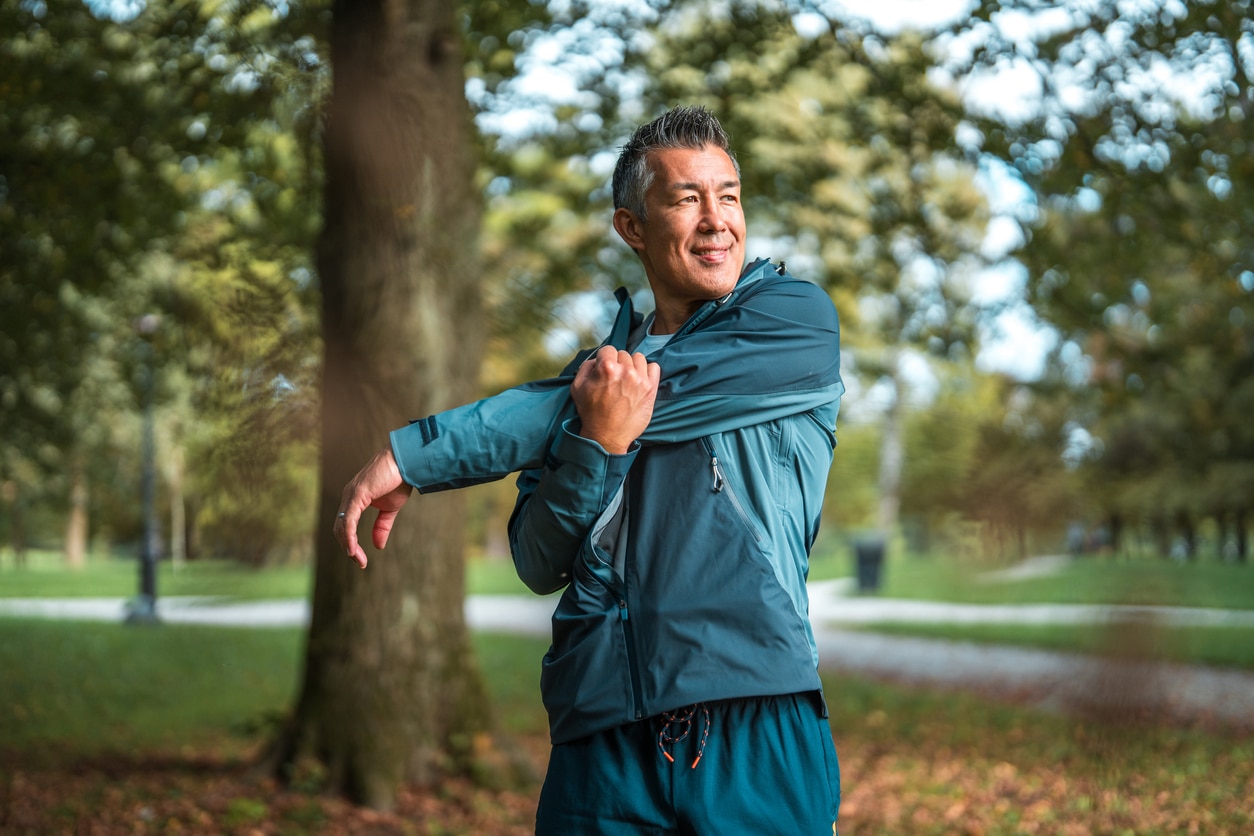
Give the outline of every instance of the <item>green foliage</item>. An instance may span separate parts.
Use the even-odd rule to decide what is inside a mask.
[[[1247,514],[1254,499],[1254,436],[1247,416],[1254,405],[1254,223],[1250,62],[1243,51],[1254,33],[1250,2],[1151,3],[1130,10],[1113,0],[1066,5],[1052,26],[1036,30],[1031,46],[1013,43],[988,22],[1013,11],[1033,15],[1041,6],[1034,2],[984,3],[967,24],[984,43],[974,54],[979,67],[1015,60],[1042,78],[1040,105],[1025,119],[985,119],[986,149],[1004,159],[1035,192],[1035,209],[1024,218],[1027,237],[1017,256],[1028,269],[1030,299],[1037,313],[1062,334],[1049,390],[1072,405],[1070,420],[1094,439],[1086,464],[1094,507],[1113,516],[1174,526],[1190,543],[1198,518]]]
[[[326,77],[317,54],[324,10],[319,3],[277,10],[266,2],[146,4],[128,20],[97,18],[85,4],[3,4],[3,26],[16,35],[0,45],[0,83],[7,105],[0,119],[0,155],[16,162],[0,178],[0,249],[14,256],[0,265],[0,400],[4,401],[0,474],[24,504],[64,505],[73,478],[86,477],[91,515],[111,539],[137,536],[139,402],[146,369],[155,364],[159,466],[170,491],[162,505],[213,508],[220,521],[227,506],[251,499],[238,490],[249,467],[264,471],[284,488],[252,497],[246,518],[250,559],[302,550],[308,527],[291,509],[306,498],[316,467],[311,435],[318,347],[309,249],[316,226],[318,101]],[[206,526],[191,539],[215,553],[231,547]],[[156,330],[141,341],[134,324],[143,315],[155,315]]]
[[[878,470],[881,434],[877,424],[847,421],[840,424],[837,431],[837,446],[828,478],[828,501],[824,506],[823,526],[828,530],[846,530],[873,527],[878,494],[875,475]]]

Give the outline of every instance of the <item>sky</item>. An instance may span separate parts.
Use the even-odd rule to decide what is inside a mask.
[[[928,29],[947,24],[974,7],[974,0],[875,0],[871,2],[853,2],[849,0],[830,0],[816,4],[826,12],[829,8],[841,10],[840,18],[860,18],[868,22],[879,31],[896,32],[908,27]]]

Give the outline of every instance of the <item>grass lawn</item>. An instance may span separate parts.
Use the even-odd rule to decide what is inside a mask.
[[[1156,558],[1087,557],[1068,562],[1052,574],[1012,581],[993,581],[984,577],[986,573],[1011,567],[1012,563],[996,564],[951,558],[947,556],[890,553],[883,564],[881,597],[968,603],[1005,604],[1037,603],[1155,605],[1241,609],[1254,609],[1254,563],[1244,565],[1206,560],[1183,564]],[[814,556],[811,568],[811,580],[852,576],[854,570],[851,556],[830,548]]]
[[[196,833],[529,833],[538,785],[510,791],[483,790],[451,779],[429,793],[407,788],[393,814],[358,811],[309,791],[282,788],[248,770],[245,756],[267,735],[272,718],[287,710],[296,688],[300,631],[108,625],[0,618],[0,832]],[[1254,830],[1254,741],[1222,732],[1160,727],[1145,722],[1114,726],[960,694],[915,690],[829,675],[825,684],[842,768],[843,794],[841,831],[860,834],[1174,833],[1243,834]],[[478,634],[474,647],[504,730],[543,752],[544,720],[538,697],[538,666],[546,641]]]
[[[966,624],[885,622],[859,625],[842,625],[842,629],[863,630],[876,633],[988,644],[1010,645],[1068,652],[1133,655],[1167,661],[1248,670],[1254,670],[1254,627],[1177,627],[1157,626],[1144,631],[1138,636],[1116,635],[1099,625]]]
[[[9,598],[43,597],[48,598],[117,597],[128,598],[136,595],[139,588],[139,567],[137,558],[92,556],[82,568],[66,568],[58,553],[36,551],[29,554],[27,566],[21,569],[14,568],[11,554],[0,568],[0,597]],[[156,585],[157,596],[220,596],[248,600],[307,597],[312,586],[312,569],[307,566],[286,566],[255,568],[225,560],[199,560],[188,562],[176,570],[170,561],[160,561],[157,566]]]

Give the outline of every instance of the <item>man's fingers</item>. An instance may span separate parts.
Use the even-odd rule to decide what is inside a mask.
[[[397,515],[397,510],[380,510],[373,527],[373,542],[375,547],[381,550],[385,547]]]
[[[339,511],[333,529],[335,537],[350,558],[363,568],[367,565],[367,558],[358,537],[358,528],[363,513],[371,506],[378,508],[380,513],[373,527],[372,538],[374,545],[381,549],[385,546],[397,513],[409,497],[413,488],[404,484],[390,447],[384,447],[344,488]]]
[[[367,563],[367,558],[359,542],[357,534],[357,527],[360,520],[360,510],[350,505],[337,514],[337,518],[333,527],[333,532],[337,540],[344,549],[348,556],[364,569]]]

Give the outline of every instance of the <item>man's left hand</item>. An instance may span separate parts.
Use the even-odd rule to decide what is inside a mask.
[[[371,532],[373,543],[378,550],[385,547],[397,514],[412,494],[412,486],[404,482],[390,447],[385,447],[377,453],[367,465],[361,469],[345,487],[333,529],[336,539],[345,549],[349,557],[364,569],[367,564],[367,557],[358,540],[357,529],[362,514],[371,506],[380,510]]]

